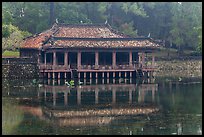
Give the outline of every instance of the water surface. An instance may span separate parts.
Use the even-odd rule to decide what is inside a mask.
[[[119,134],[126,135],[145,135],[150,134],[157,135],[188,134],[202,134],[202,84],[201,79],[193,78],[176,78],[167,77],[163,78],[158,78],[150,80],[138,80],[134,79],[128,80],[121,79],[117,80],[89,80],[83,81],[84,84],[74,87],[67,87],[64,80],[59,81],[49,80],[34,80],[30,79],[22,80],[11,80],[3,79],[2,111],[2,134],[18,134],[29,135],[33,134],[46,135],[61,135],[59,134],[68,135],[87,134],[96,135],[100,134],[105,135]]]

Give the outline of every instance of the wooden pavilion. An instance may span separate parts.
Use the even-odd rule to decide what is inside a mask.
[[[55,23],[52,28],[43,32],[24,39],[24,40],[20,49],[20,57],[31,57],[35,59],[38,63],[40,73],[42,77],[50,79],[50,78],[55,79],[66,79],[76,77],[81,78],[134,78],[138,76],[146,76],[150,77],[153,73],[156,68],[154,64],[155,60],[154,53],[158,49],[159,45],[152,38],[146,37],[140,37],[136,38],[125,35],[119,32],[114,30],[107,24],[81,24],[77,25],[69,24],[57,24]],[[153,55],[149,62],[147,55],[148,54]]]

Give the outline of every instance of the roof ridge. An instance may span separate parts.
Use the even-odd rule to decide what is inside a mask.
[[[107,27],[106,24],[99,23],[97,24],[88,23],[78,24],[71,24],[61,23],[56,24],[60,27],[63,26],[70,26],[81,27],[85,26],[94,27],[96,26]]]
[[[53,36],[53,38],[52,36],[53,40],[92,40],[92,41],[96,40],[97,41],[98,40],[99,41],[103,40],[101,41],[105,41],[108,40],[106,41],[113,40],[121,40],[123,41],[128,40],[126,41],[131,40],[152,40],[148,37],[134,37],[120,38],[116,37],[108,38],[87,38],[89,37],[85,38],[73,37],[57,37]]]

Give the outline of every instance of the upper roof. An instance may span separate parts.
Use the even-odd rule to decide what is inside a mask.
[[[31,48],[38,49],[44,47],[48,48],[50,47],[54,48],[77,47],[107,48],[130,47],[158,47],[159,45],[154,42],[151,38],[133,38],[129,36],[114,30],[107,24],[108,25],[102,24],[103,25],[99,24],[98,25],[94,24],[81,24],[77,25],[69,24],[54,24],[51,29],[45,31],[41,33],[25,38],[21,45],[21,48]]]
[[[65,24],[62,24],[58,25],[58,27],[59,30],[56,32],[55,37],[62,37],[79,38],[118,38],[129,37],[121,33],[114,31],[110,26],[106,25],[101,25],[83,24],[77,25]]]

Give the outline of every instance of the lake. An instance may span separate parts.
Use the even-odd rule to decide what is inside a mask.
[[[37,80],[27,79],[23,80],[13,79],[15,80],[2,79],[2,134],[33,135],[31,134],[44,135],[111,135],[115,134],[120,135],[147,135],[151,134],[156,135],[185,135],[202,134],[202,78],[189,78],[167,77],[157,77],[154,79],[114,79],[82,80],[83,84],[73,87],[67,87],[64,80]]]

